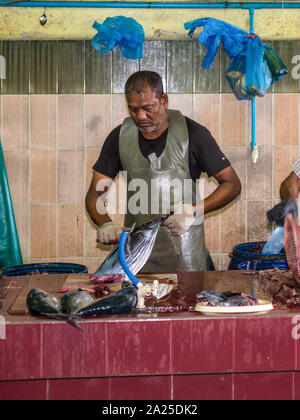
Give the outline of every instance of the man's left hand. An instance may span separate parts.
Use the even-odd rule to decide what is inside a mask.
[[[174,236],[179,236],[185,233],[195,221],[195,208],[190,204],[185,204],[179,203],[179,204],[172,206],[169,213],[175,212],[164,221],[163,225],[167,227]]]

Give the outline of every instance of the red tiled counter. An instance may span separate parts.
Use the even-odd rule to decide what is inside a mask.
[[[300,311],[277,308],[269,314],[212,316],[189,312],[169,314],[138,314],[95,318],[82,321],[83,333],[64,322],[28,316],[11,316],[6,312],[15,292],[11,289],[5,299],[1,314],[6,320],[6,339],[0,339],[0,399],[73,399],[122,400],[253,399],[300,399],[300,344],[298,337],[300,330]],[[200,291],[215,277],[224,284],[239,280],[240,272],[180,273],[180,281],[199,281]],[[244,272],[241,281],[253,281]]]

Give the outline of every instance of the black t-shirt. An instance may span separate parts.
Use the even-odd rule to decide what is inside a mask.
[[[192,179],[195,180],[199,178],[204,171],[209,177],[216,174],[230,165],[230,162],[222,152],[209,131],[205,127],[185,116],[189,135],[189,172]],[[120,157],[119,148],[119,136],[121,124],[109,134],[104,143],[99,157],[93,168],[95,171],[114,179],[118,172],[123,170]],[[158,158],[162,153],[166,144],[168,129],[163,132],[161,136],[153,140],[145,139],[139,130],[139,146],[142,154],[146,158],[154,152]]]

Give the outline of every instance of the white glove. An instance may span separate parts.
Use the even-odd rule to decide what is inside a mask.
[[[115,222],[111,221],[112,222],[107,222],[102,225],[97,232],[97,241],[107,245],[110,244],[115,244],[119,242],[121,235],[123,231],[130,230],[129,228],[125,228],[119,224]]]
[[[190,204],[179,203],[170,208],[170,212],[174,211],[174,214],[170,216],[164,221],[163,225],[167,227],[173,235],[179,236],[185,233],[195,221],[195,208]]]

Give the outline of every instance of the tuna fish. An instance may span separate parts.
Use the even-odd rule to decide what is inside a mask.
[[[165,217],[153,220],[141,226],[137,227],[128,235],[125,246],[125,257],[128,265],[131,271],[134,275],[138,273],[146,263],[150,256],[157,236],[158,230]],[[118,246],[117,244],[95,273],[91,277],[91,281],[95,277],[105,274],[121,274],[126,276],[118,257]]]
[[[124,281],[122,284],[122,289],[106,297],[95,300],[94,302],[87,306],[74,312],[73,315],[75,317],[80,317],[102,315],[127,314],[131,312],[132,308],[136,305],[137,301],[137,291],[131,282]]]

